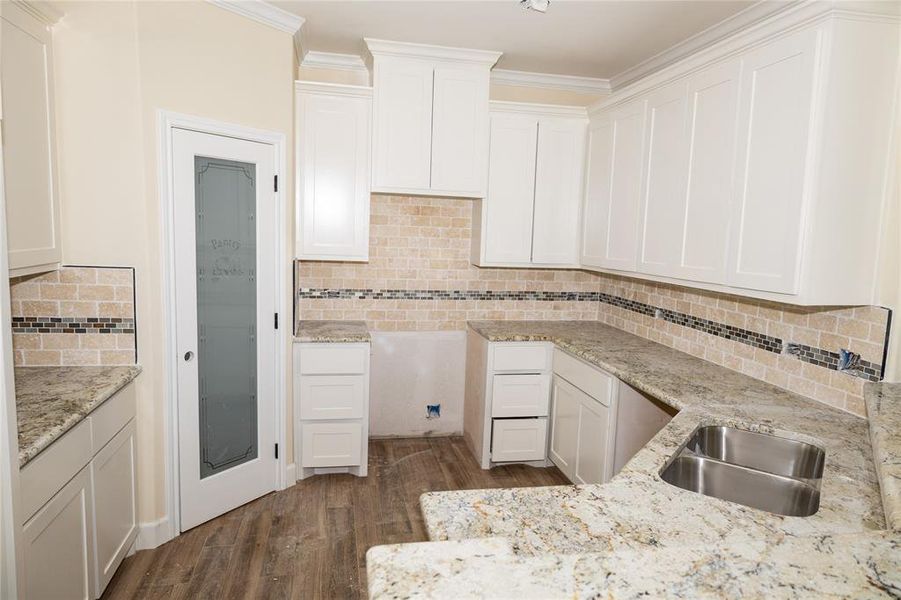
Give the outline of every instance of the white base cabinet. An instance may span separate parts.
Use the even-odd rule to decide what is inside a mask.
[[[321,473],[347,472],[364,478],[368,471],[369,401],[370,343],[296,343],[294,350],[295,394],[295,459],[297,467],[297,480]]]
[[[25,580],[21,595],[24,600],[43,600],[53,598],[99,598],[122,561],[133,546],[137,535],[136,503],[135,388],[130,383],[22,468],[20,479],[21,508],[24,519],[23,527]]]

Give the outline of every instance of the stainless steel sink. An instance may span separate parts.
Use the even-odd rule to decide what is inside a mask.
[[[816,446],[780,437],[717,426],[710,426],[697,429],[685,445],[665,467],[660,475],[664,481],[683,489],[781,515],[803,517],[816,514],[820,501],[820,486],[825,460],[825,452]]]
[[[720,461],[789,477],[808,479],[821,479],[825,460],[825,452],[817,446],[785,438],[722,426],[707,426],[698,428],[685,447],[698,455]]]

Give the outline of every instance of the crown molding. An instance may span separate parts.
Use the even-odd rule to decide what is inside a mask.
[[[324,68],[328,69],[368,73],[368,69],[360,56],[349,54],[345,54],[322,52],[310,50],[306,54],[300,64],[301,67],[308,68]]]
[[[657,71],[661,70],[685,58],[710,47],[736,33],[758,24],[782,12],[795,8],[799,5],[804,4],[804,0],[793,0],[785,2],[772,2],[761,0],[742,11],[680,42],[642,62],[621,72],[610,78],[611,87],[615,90],[623,87]]]
[[[305,22],[304,18],[282,9],[263,0],[205,0],[210,3],[221,8],[276,29],[293,35],[297,33]]]
[[[403,42],[392,41],[369,38],[363,38],[368,50],[374,56],[424,57],[433,59],[475,63],[490,67],[494,65],[501,56],[502,52],[479,50]]]
[[[578,76],[550,74],[502,69],[492,69],[491,74],[491,82],[496,84],[513,86],[557,89],[581,93],[594,94],[608,94],[612,91],[610,81],[606,79]]]
[[[489,109],[491,113],[501,113],[522,114],[536,116],[574,118],[582,118],[587,120],[588,116],[587,107],[533,103],[529,103],[493,100],[489,102]]]
[[[363,86],[301,80],[295,80],[295,91],[299,92],[318,93],[323,93],[333,96],[337,95],[344,96],[371,98],[373,93],[373,88],[368,86]]]
[[[34,17],[48,26],[52,26],[58,22],[64,15],[64,13],[58,6],[47,1],[37,0],[12,0],[12,4]]]

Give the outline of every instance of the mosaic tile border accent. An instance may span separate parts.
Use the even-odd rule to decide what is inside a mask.
[[[326,288],[299,288],[296,299],[364,299],[387,300],[525,301],[546,302],[600,302],[724,338],[777,354],[793,355],[801,361],[838,371],[839,354],[824,349],[788,342],[780,338],[640,302],[601,292],[563,291],[559,292],[543,291],[444,290],[438,290]],[[881,381],[883,365],[861,360],[853,367],[842,372],[869,381]]]
[[[135,319],[115,318],[79,317],[49,317],[45,316],[29,317],[16,316],[12,318],[12,333],[75,334],[93,333],[98,334],[135,334]]]

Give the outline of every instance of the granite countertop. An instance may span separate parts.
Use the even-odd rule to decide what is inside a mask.
[[[111,367],[80,366],[76,367],[19,367],[15,369],[15,379],[19,453],[18,460],[20,468],[26,464],[54,441],[85,418],[90,413],[136,377],[141,371],[140,366],[117,366]]]
[[[679,414],[632,459],[615,478],[606,484],[426,493],[419,499],[430,539],[438,543],[412,551],[402,545],[376,548],[367,555],[371,594],[404,597],[450,589],[481,576],[478,561],[503,563],[498,573],[521,572],[524,580],[553,588],[527,587],[501,595],[562,596],[576,587],[578,596],[613,593],[631,596],[648,587],[651,595],[682,595],[672,591],[680,588],[688,595],[741,595],[744,579],[728,579],[752,563],[757,565],[748,593],[779,593],[806,577],[821,577],[822,565],[835,565],[830,577],[841,578],[856,591],[882,576],[862,575],[860,560],[871,566],[884,564],[889,550],[901,546],[901,532],[884,532],[886,519],[866,420],[598,322],[511,322],[471,321],[470,328],[491,341],[550,341],[564,351],[601,368],[638,389],[680,410]],[[810,442],[823,447],[826,453],[820,510],[810,518],[784,517],[682,490],[660,480],[658,473],[698,425],[730,425]],[[505,539],[513,556],[472,558],[445,560],[440,549],[442,540],[463,541],[487,537]],[[839,538],[859,554],[832,553]],[[794,551],[803,552],[803,559],[789,559]],[[889,570],[897,575],[897,555]]]
[[[866,385],[864,392],[875,464],[879,479],[887,526],[893,529],[901,529],[901,384],[878,383]]]
[[[370,342],[370,335],[366,323],[362,321],[316,320],[300,320],[295,331],[295,342],[302,342],[333,343]]]

